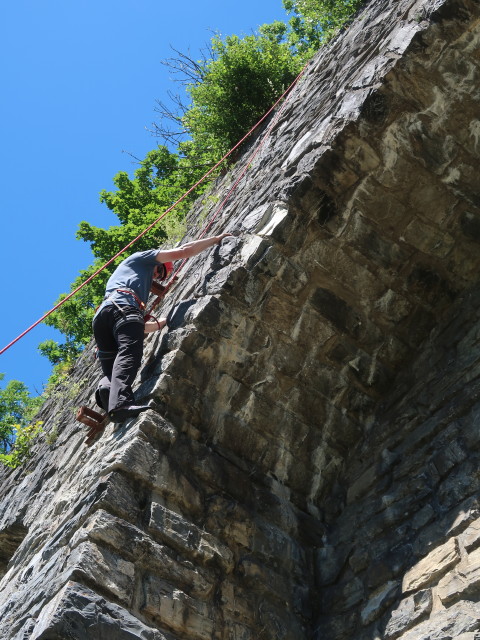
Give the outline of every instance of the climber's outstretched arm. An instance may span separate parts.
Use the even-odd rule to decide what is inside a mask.
[[[233,235],[230,233],[224,233],[217,236],[213,236],[194,241],[189,242],[177,248],[169,250],[160,250],[156,257],[156,261],[163,263],[192,257],[198,254],[216,244],[219,244],[223,238]]]

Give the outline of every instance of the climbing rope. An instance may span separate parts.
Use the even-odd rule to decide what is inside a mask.
[[[54,312],[58,309],[90,282],[136,242],[146,234],[212,174],[234,151],[238,149],[249,136],[263,123],[282,100],[291,92],[305,72],[308,62],[294,80],[284,92],[258,122],[211,168],[188,190],[172,205],[123,248],[51,309],[4,347],[0,351],[1,355]],[[247,169],[250,163],[266,140],[284,107],[287,101],[283,105],[269,127],[256,153],[251,156],[239,178],[234,184],[218,208],[212,221],[203,231],[199,237],[203,236],[227,201],[233,191],[237,186]],[[165,293],[170,288],[184,264],[185,259],[165,287]]]

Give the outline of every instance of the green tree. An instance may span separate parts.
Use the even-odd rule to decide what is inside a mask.
[[[28,389],[24,383],[16,380],[10,380],[4,388],[0,390],[0,462],[7,464],[12,458],[13,453],[12,448],[16,447],[16,438],[21,431],[25,436],[31,435],[32,430],[25,431],[30,424],[32,418],[40,407],[43,401],[42,397],[32,397]],[[26,442],[25,437],[18,444],[15,459],[19,459],[20,448],[23,452],[21,456],[23,460],[26,456]],[[0,380],[4,379],[4,374],[0,374]]]
[[[290,44],[303,59],[308,59],[326,42],[351,20],[358,8],[365,4],[367,0],[283,0],[283,5],[287,12],[294,14],[289,23],[290,29],[288,39]]]
[[[25,425],[17,424],[14,426],[15,434],[13,447],[9,453],[0,453],[0,463],[11,468],[16,468],[31,456],[31,448],[37,436],[43,431],[42,426],[43,422],[39,421],[34,423]]]
[[[258,35],[248,35],[241,38],[235,35],[222,39],[217,35],[212,38],[210,59],[199,62],[190,75],[186,87],[191,99],[191,105],[182,118],[183,125],[192,139],[195,150],[208,150],[216,159],[234,146],[245,134],[267,111],[293,80],[301,68],[301,61],[294,56],[286,40],[287,25],[279,22],[260,27]]]
[[[100,199],[117,217],[120,224],[106,229],[95,227],[86,222],[81,222],[76,237],[90,243],[94,257],[105,261],[112,257],[159,217],[161,213],[173,205],[188,188],[198,175],[182,158],[179,154],[171,152],[163,145],[147,154],[134,174],[133,180],[126,172],[119,172],[114,178],[115,191],[103,190],[100,194]],[[159,223],[135,244],[134,250],[142,250],[156,246],[165,241],[169,235],[168,221],[164,220]],[[183,202],[170,215],[177,223],[183,220],[188,208]]]

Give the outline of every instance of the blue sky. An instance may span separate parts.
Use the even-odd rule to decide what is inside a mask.
[[[1,142],[0,201],[0,260],[2,312],[0,316],[0,350],[52,307],[60,293],[69,291],[69,286],[80,270],[92,263],[89,245],[75,239],[75,232],[81,219],[103,227],[116,223],[116,218],[98,200],[100,190],[113,188],[112,178],[119,170],[133,172],[135,166],[129,152],[140,159],[159,142],[148,131],[156,117],[155,99],[167,100],[167,91],[179,90],[161,60],[172,56],[170,45],[195,57],[210,39],[212,30],[224,35],[249,33],[263,23],[287,19],[281,0],[216,0],[169,2],[158,0],[51,0],[41,3],[36,0],[16,0],[3,5],[0,29],[0,54],[2,62],[0,113]],[[6,374],[2,386],[10,379],[20,379],[28,385],[32,393],[41,392],[51,370],[50,363],[36,351],[40,341],[57,336],[53,329],[40,325],[0,356],[0,371]]]

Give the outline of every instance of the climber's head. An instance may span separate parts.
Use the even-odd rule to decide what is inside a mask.
[[[156,278],[160,280],[164,280],[172,273],[173,269],[173,263],[171,262],[166,262],[157,265],[157,271]]]

